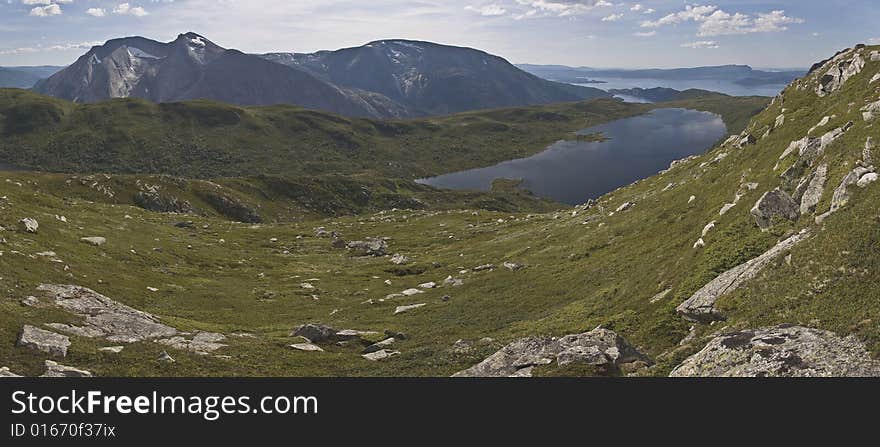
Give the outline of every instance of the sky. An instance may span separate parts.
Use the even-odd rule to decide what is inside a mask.
[[[803,68],[857,43],[880,43],[880,3],[876,0],[753,0],[694,2],[672,0],[611,1],[607,0],[213,0],[0,0],[0,66],[45,65],[67,65],[93,46],[112,38],[138,35],[161,41],[172,41],[178,34],[193,31],[222,46],[254,53],[281,51],[303,52],[359,46],[370,41],[393,38],[423,40],[482,49],[517,63],[551,64],[613,68],[660,68],[734,64],[746,64],[761,68]]]

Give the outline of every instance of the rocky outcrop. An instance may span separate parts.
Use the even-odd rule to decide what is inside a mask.
[[[831,209],[830,212],[832,213],[837,211],[848,203],[851,197],[848,189],[849,187],[857,184],[862,177],[873,171],[870,168],[858,167],[845,176],[840,185],[836,188],[832,197]]]
[[[63,365],[57,363],[53,361],[47,360],[45,362],[46,372],[39,377],[52,378],[81,378],[94,377],[91,372]]]
[[[357,255],[362,256],[368,256],[381,257],[387,255],[388,244],[384,239],[374,238],[370,238],[363,241],[351,241],[346,244],[347,249]]]
[[[3,367],[1,368],[0,369],[0,378],[10,378],[23,377],[19,375],[14,373],[7,367]]]
[[[120,343],[132,343],[146,340],[172,337],[178,334],[178,330],[163,324],[154,316],[148,313],[137,310],[115,301],[90,289],[71,285],[59,285],[43,284],[37,288],[46,294],[56,306],[83,318],[83,324],[82,329],[87,329],[110,341]]]
[[[725,319],[715,307],[715,303],[718,299],[736,290],[754,277],[776,258],[808,238],[810,234],[809,230],[805,230],[781,242],[765,253],[760,256],[723,273],[699,290],[687,300],[677,307],[676,311],[686,319],[695,322],[707,323]]]
[[[687,359],[672,371],[671,377],[880,377],[880,362],[873,360],[861,342],[853,336],[843,337],[827,331],[787,325],[728,333],[713,338],[701,351]]]
[[[149,185],[142,185],[143,190],[138,192],[134,198],[134,203],[139,207],[150,211],[162,213],[169,213],[190,214],[196,212],[190,202],[180,199],[175,196],[161,193],[157,186]]]
[[[877,116],[880,112],[880,99],[863,107],[859,110],[862,112],[864,122],[865,121],[873,121]]]
[[[263,219],[254,208],[231,196],[219,192],[209,191],[201,191],[197,193],[200,198],[212,206],[221,215],[235,221],[254,224],[263,222]]]
[[[777,188],[775,190],[765,193],[750,211],[760,229],[768,229],[772,225],[774,217],[779,217],[791,220],[798,220],[800,213],[800,207],[788,193]]]
[[[49,331],[34,327],[35,326],[25,325],[22,330],[17,343],[18,346],[40,351],[56,357],[66,357],[68,348],[71,343],[68,337]]]
[[[228,346],[225,344],[219,343],[227,338],[223,334],[206,332],[199,332],[190,339],[188,339],[183,336],[176,336],[166,339],[157,340],[158,343],[178,349],[192,352],[204,355]]]
[[[337,332],[334,328],[325,325],[317,324],[306,324],[299,326],[292,331],[290,335],[295,336],[303,337],[309,340],[313,343],[319,343],[332,340]]]
[[[811,175],[804,179],[797,187],[793,200],[800,202],[800,214],[803,215],[809,214],[814,212],[824,193],[824,189],[827,178],[828,164],[821,164]]]
[[[558,338],[552,337],[529,337],[512,342],[480,363],[468,369],[456,373],[453,377],[530,377],[535,367],[555,363],[559,366],[578,364],[594,366],[608,373],[616,372],[622,365],[639,362],[649,365],[653,363],[649,358],[635,349],[622,337],[610,330],[598,328],[592,331]]]
[[[865,65],[865,61],[859,50],[852,50],[840,54],[827,63],[821,68],[825,72],[819,79],[816,94],[820,97],[824,97],[840,89],[848,80],[861,72]]]

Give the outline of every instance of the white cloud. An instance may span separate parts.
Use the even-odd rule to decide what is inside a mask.
[[[614,22],[619,20],[623,18],[625,16],[622,14],[612,14],[610,15],[602,18],[601,21],[606,22]]]
[[[651,30],[653,31],[642,32],[638,32],[634,33],[634,36],[639,37],[652,37],[657,35],[657,31]]]
[[[480,15],[489,17],[496,16],[500,16],[506,14],[506,9],[501,6],[497,4],[490,4],[488,5],[478,7],[469,5],[465,7],[465,11],[466,10],[479,13]]]
[[[687,5],[683,11],[670,14],[654,21],[643,21],[640,26],[647,28],[655,28],[668,25],[673,25],[690,21],[699,23],[698,36],[703,37],[726,35],[775,32],[784,31],[788,29],[786,25],[804,23],[803,19],[786,16],[783,10],[775,10],[768,13],[759,13],[755,16],[738,12],[730,13],[711,5]]]
[[[539,17],[545,17],[552,16],[563,17],[579,15],[589,12],[598,7],[605,7],[616,6],[607,0],[515,0],[518,4],[527,8],[525,12],[516,16],[517,19]]]
[[[28,47],[17,48],[4,50],[0,50],[0,55],[16,55],[30,53],[34,53],[52,51],[80,50],[85,49],[90,49],[91,47],[103,44],[103,42],[96,41],[92,42],[68,43],[48,46]]]
[[[130,15],[140,17],[148,15],[148,13],[143,7],[137,6],[132,7],[129,3],[121,3],[113,9],[112,13],[118,15]]]
[[[63,12],[61,8],[58,4],[50,4],[46,6],[39,6],[35,7],[30,11],[29,15],[37,17],[46,17],[50,16],[61,15]]]
[[[685,43],[680,46],[686,48],[699,49],[717,49],[721,47],[717,42],[713,41],[697,41],[695,42]]]
[[[101,8],[90,8],[86,10],[86,14],[87,14],[94,17],[103,17],[107,14],[106,13],[105,9]]]
[[[637,12],[639,12],[643,14],[651,14],[655,12],[656,12],[656,10],[652,8],[647,8],[643,5],[638,3],[633,5],[630,9],[630,11]]]

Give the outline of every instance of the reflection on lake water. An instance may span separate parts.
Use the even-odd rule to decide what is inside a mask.
[[[681,109],[658,109],[648,114],[620,120],[583,130],[578,133],[584,135],[600,132],[609,140],[597,142],[560,141],[543,152],[527,158],[507,161],[494,166],[463,171],[420,180],[421,183],[441,188],[489,191],[494,178],[523,179],[522,186],[540,196],[574,205],[602,195],[667,168],[671,162],[692,155],[704,153],[728,132],[720,116],[711,113]]]

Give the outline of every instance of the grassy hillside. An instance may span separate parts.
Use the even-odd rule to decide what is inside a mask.
[[[483,166],[540,152],[554,141],[573,137],[575,131],[667,105],[637,105],[608,100],[473,112],[437,118],[401,121],[378,121],[349,118],[287,106],[243,108],[208,102],[156,104],[134,99],[80,105],[19,90],[0,90],[0,160],[8,164],[66,172],[153,173],[202,178],[260,175],[302,176],[369,173],[376,177],[413,179],[452,171]],[[741,119],[766,105],[766,98],[735,98],[712,94],[675,104],[723,114],[734,131],[746,123]]]
[[[309,217],[284,223],[233,223],[216,210],[200,215],[179,216],[145,211],[125,199],[103,199],[89,186],[69,186],[70,175],[19,173],[0,174],[1,248],[0,359],[16,373],[40,374],[44,357],[13,345],[23,324],[75,323],[77,318],[56,309],[21,306],[40,283],[74,284],[92,288],[118,301],[152,313],[177,329],[222,332],[229,346],[209,355],[199,355],[149,342],[128,345],[120,355],[96,351],[114,343],[75,336],[66,363],[105,375],[366,375],[401,376],[448,375],[475,364],[511,340],[524,336],[570,334],[602,326],[616,331],[658,362],[638,374],[663,376],[688,355],[702,348],[710,335],[731,330],[789,323],[856,335],[877,355],[880,349],[880,261],[880,184],[849,188],[849,203],[817,225],[814,217],[830,209],[832,192],[865,156],[866,138],[880,139],[875,122],[865,120],[860,109],[880,96],[880,83],[868,82],[880,72],[880,62],[870,62],[834,93],[821,97],[815,92],[821,71],[797,83],[750,121],[746,110],[699,98],[676,104],[723,112],[730,122],[741,122],[756,142],[739,147],[733,140],[664,173],[605,195],[593,206],[533,214],[479,210],[465,199],[450,199],[447,209],[400,209],[350,216],[347,210],[325,220]],[[413,150],[397,168],[365,161],[352,176],[392,175],[435,147],[403,141],[456,141],[459,145],[507,135],[513,153],[528,129],[556,128],[562,134],[581,127],[598,105],[622,108],[622,115],[636,112],[625,105],[597,102],[552,106],[559,115],[581,114],[556,124],[547,108],[514,109],[387,124],[403,131],[400,140],[376,133],[371,141],[395,141],[394,146],[370,148],[363,151]],[[780,178],[795,158],[779,159],[790,143],[809,135],[818,137],[851,121],[854,125],[820,154],[815,164],[828,163],[828,180],[816,211],[792,221],[776,219],[769,231],[761,231],[749,211],[764,193],[780,187],[790,192],[795,185]],[[674,309],[717,275],[765,252],[780,239],[809,228],[812,237],[775,261],[756,278],[717,302],[726,320],[707,325],[689,323]],[[362,359],[360,345],[322,344],[326,352],[302,352],[291,349],[291,328],[309,322],[328,324],[340,329],[405,332],[408,336],[393,347],[403,354],[381,363]],[[387,236],[390,251],[411,257],[409,265],[394,265],[388,257],[361,257],[333,246],[331,239],[317,235],[318,227],[337,232],[345,241]],[[276,194],[300,189],[275,185],[272,177],[216,180],[244,200],[266,189],[264,206],[279,206]],[[461,287],[442,287],[409,297],[387,297],[429,281],[441,283],[448,276],[464,280]],[[465,152],[452,163],[484,165],[501,155]],[[201,208],[212,208],[194,183],[178,190]],[[361,129],[382,124],[357,120],[311,130]],[[423,166],[399,178],[442,171],[444,165],[430,157]],[[37,234],[23,233],[17,221],[25,216],[40,220]],[[138,176],[111,176],[130,196]],[[82,236],[106,236],[107,244],[97,248],[79,241]],[[178,361],[167,365],[154,359],[165,349]],[[423,307],[395,316],[397,305],[427,304]],[[705,248],[693,248],[707,224],[717,223],[704,237]],[[718,212],[739,193],[742,198],[725,215]],[[78,105],[75,112],[65,110],[58,123],[84,112]],[[433,192],[410,191],[419,200],[431,200]],[[242,109],[267,121],[265,109]],[[505,261],[526,266],[515,272],[502,267]],[[560,138],[543,131],[530,141]],[[181,219],[195,222],[189,229],[174,226]],[[291,116],[321,116],[309,112],[290,110]],[[497,269],[477,271],[473,267],[491,263]],[[488,129],[477,133],[472,126],[489,123]],[[829,123],[808,132],[827,115]],[[627,202],[635,204],[626,211],[614,211]],[[505,122],[510,130],[490,130]],[[309,192],[284,197],[313,197]],[[284,209],[267,214],[284,216]]]

